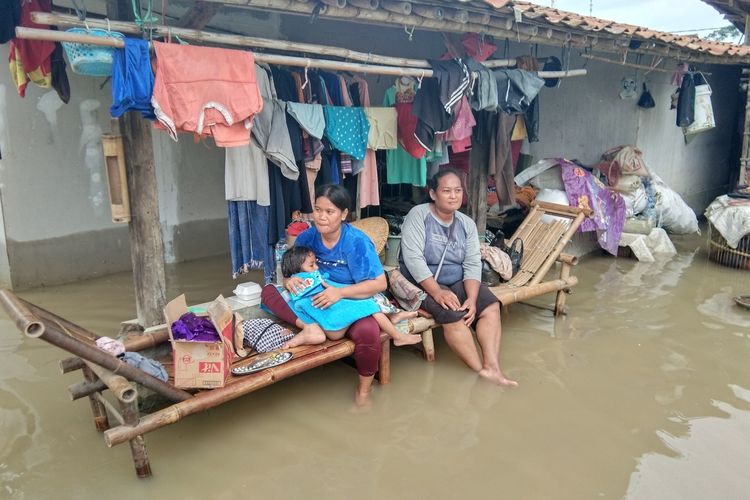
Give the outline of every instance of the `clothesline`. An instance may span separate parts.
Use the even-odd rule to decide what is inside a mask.
[[[279,65],[322,69],[397,76],[431,77],[433,73],[431,69],[411,68],[339,61],[262,53],[254,53],[255,62]],[[17,38],[62,42],[71,42],[118,48],[124,48],[124,41],[120,39],[51,30],[17,27],[16,34]],[[535,74],[542,78],[560,78],[587,75],[587,69],[575,69],[566,71],[540,71]]]

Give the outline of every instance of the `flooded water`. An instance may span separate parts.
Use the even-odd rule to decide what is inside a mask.
[[[15,499],[78,498],[136,498],[235,499],[237,495],[274,498],[505,498],[750,499],[750,313],[731,304],[733,295],[750,293],[750,272],[730,270],[707,261],[701,237],[676,242],[681,253],[666,263],[645,264],[602,256],[586,257],[575,271],[581,282],[569,299],[569,316],[555,320],[549,311],[519,303],[504,310],[502,364],[508,375],[521,381],[518,389],[502,390],[479,380],[450,353],[440,335],[436,336],[438,362],[430,365],[405,349],[392,354],[393,384],[375,389],[373,408],[363,414],[351,411],[355,372],[342,362],[324,366],[145,436],[154,474],[150,480],[137,480],[127,444],[108,449],[93,426],[87,400],[71,402],[65,387],[80,380],[78,374],[60,375],[57,364],[62,352],[35,339],[24,339],[0,312],[0,497]],[[131,277],[124,274],[74,284],[23,292],[19,295],[97,332],[114,335],[120,321],[135,315]],[[170,281],[171,296],[184,290],[192,304],[232,292],[226,258],[179,265]],[[535,300],[536,305],[550,305],[553,296]]]

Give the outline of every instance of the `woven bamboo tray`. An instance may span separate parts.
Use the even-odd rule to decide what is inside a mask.
[[[743,237],[739,242],[736,249],[731,248],[717,229],[709,222],[708,240],[709,248],[709,259],[719,264],[729,267],[739,269],[750,270],[750,234]]]

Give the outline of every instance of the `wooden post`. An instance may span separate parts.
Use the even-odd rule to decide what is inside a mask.
[[[166,288],[166,280],[164,266],[164,249],[159,212],[158,194],[155,170],[153,143],[150,123],[138,113],[128,112],[112,123],[118,123],[119,127],[113,127],[112,133],[121,133],[123,137],[128,187],[131,198],[132,219],[129,223],[130,245],[131,258],[136,296],[136,307],[139,323],[146,328],[164,322],[162,309],[165,304]],[[133,20],[132,6],[128,0],[107,0],[107,17],[114,19]]]
[[[89,399],[95,426],[98,432],[102,432],[109,429],[109,424],[106,410],[102,404],[93,395],[89,395]],[[88,366],[83,366],[82,369],[84,380],[89,383],[94,383],[99,379]]]
[[[750,185],[750,84],[749,82],[746,91],[746,102],[742,141],[742,147],[740,161],[740,173],[738,181],[738,185]],[[748,36],[750,29],[750,15],[745,15],[745,35],[743,41],[743,45],[750,45],[750,40],[748,40]]]
[[[434,362],[436,359],[435,349],[434,346],[433,329],[428,329],[421,333],[422,337],[422,344],[424,356],[427,362]]]
[[[381,355],[379,361],[378,377],[380,385],[385,385],[390,383],[391,374],[390,365],[390,353],[391,341],[389,337],[381,340]]]

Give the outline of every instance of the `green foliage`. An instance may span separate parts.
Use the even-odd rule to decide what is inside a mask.
[[[705,39],[710,40],[722,42],[726,41],[730,42],[738,40],[743,34],[733,25],[728,25],[712,31],[707,35],[706,34]]]

